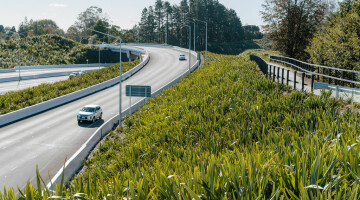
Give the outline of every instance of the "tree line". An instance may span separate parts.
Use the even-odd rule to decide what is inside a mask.
[[[191,39],[195,31],[195,44],[192,44],[192,48],[196,46],[198,50],[205,50],[206,34],[206,28],[205,23],[198,21],[200,20],[208,23],[208,42],[210,47],[218,43],[240,43],[246,40],[263,38],[258,26],[243,26],[242,23],[235,10],[227,8],[217,0],[181,0],[179,5],[171,5],[168,1],[156,0],[155,5],[144,8],[141,14],[141,20],[137,29],[140,42],[151,43],[163,43],[180,46],[187,47],[189,42],[189,28],[186,26],[190,26],[192,34]]]
[[[30,37],[35,37],[48,34],[53,35],[59,35],[83,44],[109,43],[118,42],[117,40],[89,30],[89,28],[121,38],[123,43],[137,43],[135,42],[149,43],[170,44],[184,47],[188,47],[189,43],[189,29],[179,24],[189,25],[192,31],[191,38],[192,48],[196,45],[196,50],[205,50],[205,23],[193,20],[200,20],[208,23],[208,36],[209,50],[214,52],[225,53],[238,53],[247,48],[253,47],[255,43],[250,42],[253,39],[259,39],[263,37],[258,26],[251,25],[243,26],[242,23],[235,10],[226,8],[225,6],[216,0],[181,0],[179,5],[171,5],[168,1],[156,0],[154,5],[143,9],[140,22],[129,29],[123,29],[117,25],[111,24],[109,16],[100,8],[95,6],[91,6],[79,14],[74,24],[65,31],[58,27],[55,21],[49,19],[33,20],[25,17],[17,29],[13,26],[9,27],[0,26],[0,38],[4,41],[13,37],[14,32],[18,32],[21,38]],[[196,39],[195,45],[193,41],[194,32]]]
[[[317,64],[353,70],[360,70],[360,0],[346,0],[336,3],[331,1],[317,0],[266,0],[263,6],[262,16],[266,24],[264,27],[265,32],[273,42],[275,50],[281,51],[284,55]]]

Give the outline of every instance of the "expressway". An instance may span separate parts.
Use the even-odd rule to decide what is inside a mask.
[[[66,76],[62,76],[58,77],[55,77],[43,78],[26,80],[16,81],[0,83],[0,95],[4,94],[11,91],[15,91],[24,89],[34,87],[43,83],[53,83],[59,81],[66,80],[70,77]]]
[[[20,75],[21,77],[30,76],[34,76],[42,74],[52,73],[56,73],[67,72],[67,73],[85,71],[91,71],[99,69],[100,67],[81,67],[76,68],[58,68],[40,69],[22,70],[20,70]],[[0,73],[0,82],[1,80],[2,79],[12,77],[19,77],[19,72],[17,69],[16,72],[2,73]]]
[[[49,181],[48,172],[52,178],[63,165],[66,158],[69,159],[87,140],[100,125],[118,113],[119,91],[119,86],[117,85],[94,94],[48,111],[6,126],[0,129],[0,186],[3,186],[16,188],[17,184],[20,188],[24,188],[29,179],[34,184],[36,164],[39,166],[40,173],[46,183]],[[184,61],[178,61],[178,55],[184,53],[180,51],[168,48],[144,47],[149,53],[151,61],[140,71],[125,81],[123,83],[122,95],[123,99],[122,106],[123,110],[129,107],[129,98],[125,96],[125,85],[151,85],[153,92],[168,83],[181,74],[188,70],[188,60]],[[83,106],[89,104],[98,104],[102,106],[103,112],[103,120],[98,121],[93,124],[78,124],[76,118],[77,113]],[[131,98],[133,103],[137,102],[141,98]],[[192,66],[196,61],[196,57],[192,56]]]
[[[55,68],[41,69],[21,70],[21,76],[26,80],[18,80],[19,72],[0,73],[0,95],[7,92],[20,90],[33,87],[39,85],[43,83],[53,83],[57,81],[60,81],[68,79],[70,73],[75,72],[81,72],[79,71],[89,72],[103,68],[104,67],[80,67],[76,68]]]

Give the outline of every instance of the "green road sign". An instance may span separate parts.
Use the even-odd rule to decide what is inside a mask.
[[[141,97],[151,97],[151,86],[144,86],[130,85],[126,85],[126,96]]]

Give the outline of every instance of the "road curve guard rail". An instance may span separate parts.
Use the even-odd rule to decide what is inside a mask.
[[[251,61],[255,61],[258,65],[263,73],[266,75],[268,74],[268,66],[267,62],[263,60],[263,59],[259,57],[254,55],[250,55],[250,59]]]
[[[62,96],[53,99],[31,106],[9,113],[0,116],[0,127],[26,118],[40,113],[59,106],[73,101],[105,89],[119,83],[120,80],[120,76],[112,79],[84,89]],[[123,81],[130,77],[144,67],[148,63],[150,58],[148,53],[146,53],[144,58],[142,62],[138,65],[122,75],[122,81]]]
[[[312,77],[313,80],[315,76],[318,81],[331,83],[334,82],[335,85],[340,85],[344,86],[345,84],[349,85],[353,88],[360,83],[357,78],[360,73],[360,71],[357,71],[337,68],[319,65],[307,63],[296,59],[282,56],[275,56],[270,56],[270,61],[275,62],[281,63],[303,72],[308,76]]]
[[[83,160],[87,158],[90,153],[95,147],[102,138],[111,131],[115,127],[119,124],[119,115],[116,115],[106,122],[93,133],[93,134],[69,160],[65,164],[65,171],[63,166],[52,179],[50,183],[46,186],[54,191],[56,184],[61,184],[62,173],[64,172],[65,181],[69,181],[81,168],[83,165]],[[152,98],[159,94],[164,90],[169,88],[182,80],[185,76],[190,73],[187,71],[182,74],[159,89],[155,91],[151,94]],[[133,105],[131,107],[131,111],[132,113],[139,109],[145,102],[145,99],[141,99]],[[197,59],[197,61],[190,69],[191,73],[192,72],[197,69],[200,65],[201,61]],[[124,119],[129,113],[129,108],[122,112],[122,118]],[[183,51],[187,51],[189,50],[177,47],[172,47],[172,48]],[[197,53],[192,51],[191,53],[193,56],[197,56]]]
[[[306,84],[305,81],[305,72],[299,72],[296,70],[285,69],[284,67],[281,67],[273,65],[268,64],[267,62],[258,56],[254,55],[250,55],[250,60],[255,61],[258,65],[263,73],[265,74],[267,78],[275,82],[277,81],[280,84],[285,84],[289,86],[289,83],[293,83],[294,90],[295,88],[296,90],[296,85],[299,83],[301,84],[301,89],[303,90]],[[314,75],[312,75],[311,87],[313,91],[314,85]],[[301,75],[301,82],[297,82],[297,74]],[[294,73],[293,74],[293,80],[290,79],[290,72]]]

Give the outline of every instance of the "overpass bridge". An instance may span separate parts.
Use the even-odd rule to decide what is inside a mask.
[[[145,50],[137,47],[135,47],[129,44],[122,44],[121,46],[121,50],[122,54],[125,54],[128,61],[137,60],[135,59],[140,59],[141,55],[143,55],[146,53]],[[113,44],[89,44],[89,45],[94,47],[98,47],[110,50],[112,52],[120,53],[120,45],[119,43],[115,43]]]

